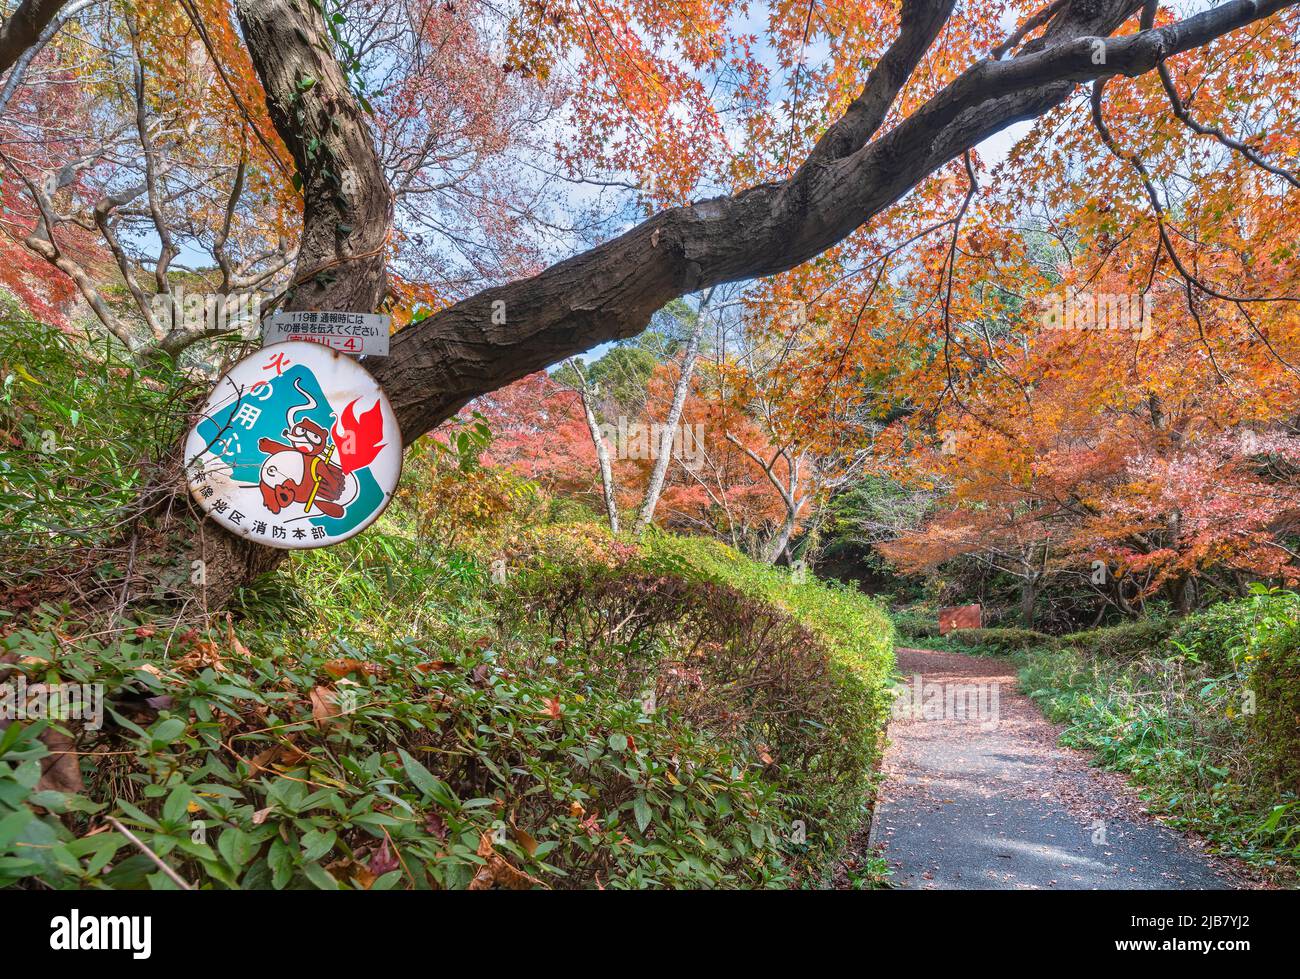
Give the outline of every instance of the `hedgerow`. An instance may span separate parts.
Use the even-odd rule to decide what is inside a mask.
[[[819,881],[868,801],[884,716],[882,688],[891,649],[887,621],[867,600],[734,558],[736,582],[692,543],[661,538],[641,549],[582,527],[553,533],[583,553],[537,541],[506,584],[493,583],[486,560],[379,533],[308,555],[241,596],[243,617],[174,633],[159,619],[91,629],[55,610],[4,626],[4,650],[27,681],[100,684],[106,695],[104,726],[19,720],[0,734],[0,884],[60,887],[179,887],[153,858],[164,860],[180,880],[197,887],[451,888],[470,887],[785,887]],[[645,594],[663,601],[652,628],[579,637],[572,629]],[[559,605],[540,585],[558,574],[577,588]],[[50,736],[62,727],[71,743]]]
[[[660,704],[671,703],[696,727],[712,731],[745,745],[748,755],[780,789],[786,821],[797,830],[801,868],[814,872],[828,861],[860,821],[879,760],[888,705],[885,685],[892,663],[892,630],[882,609],[853,589],[796,581],[788,572],[750,562],[719,543],[655,534],[640,551],[619,556],[613,564],[541,568],[525,580],[531,608],[542,616],[550,634],[582,644],[592,661],[617,666],[626,694],[652,689]]]

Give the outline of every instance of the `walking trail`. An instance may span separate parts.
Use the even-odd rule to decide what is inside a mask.
[[[918,673],[924,684],[964,685],[997,684],[997,702],[993,711],[992,687],[986,687],[983,716],[973,709],[962,719],[961,703],[976,707],[975,698],[957,699],[958,711],[943,711],[942,719],[904,718],[891,721],[883,785],[870,836],[893,868],[895,886],[912,889],[1218,889],[1245,886],[1228,864],[1207,855],[1196,840],[1180,835],[1151,818],[1121,776],[1090,767],[1086,754],[1056,745],[1060,733],[1018,689],[1014,669],[1007,659],[899,648],[897,662],[912,695]]]

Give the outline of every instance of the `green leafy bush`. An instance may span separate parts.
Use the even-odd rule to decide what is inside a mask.
[[[895,611],[892,617],[899,636],[907,641],[919,639],[930,640],[940,638],[936,611],[932,609],[920,609],[906,608]]]
[[[1219,670],[1233,669],[1255,657],[1274,631],[1300,616],[1300,595],[1255,584],[1250,595],[1244,599],[1214,604],[1187,617],[1171,634],[1170,641],[1174,648]]]
[[[105,545],[120,532],[123,510],[134,504],[150,466],[182,432],[189,403],[203,387],[164,364],[142,368],[132,364],[119,346],[86,336],[68,334],[38,323],[0,302],[0,325],[5,341],[0,348],[0,542],[0,580],[21,580],[65,564],[74,545]]]
[[[860,821],[879,755],[882,716],[865,677],[836,669],[823,640],[796,619],[729,586],[624,568],[592,574],[577,573],[536,581],[533,603],[554,635],[585,648],[589,667],[616,671],[621,690],[628,698],[653,694],[656,705],[677,711],[692,728],[724,737],[740,746],[749,763],[764,769],[765,778],[779,788],[786,823],[798,829],[801,864],[816,869],[831,858]]]
[[[1169,626],[1159,621],[1082,632],[1019,654],[1021,685],[1052,720],[1067,725],[1062,743],[1096,752],[1102,764],[1126,772],[1143,790],[1149,805],[1175,825],[1202,833],[1225,851],[1292,877],[1300,852],[1300,814],[1296,759],[1300,757],[1295,718],[1300,708],[1295,629],[1280,625],[1247,600],[1227,609],[1215,607],[1189,618],[1180,629],[1190,643],[1159,645]],[[1253,620],[1255,632],[1242,637],[1237,647],[1227,644],[1244,622]],[[1204,652],[1229,648],[1227,669],[1218,657]]]
[[[1253,680],[1256,702],[1254,725],[1263,774],[1275,780],[1279,791],[1300,797],[1300,625],[1292,623],[1272,630],[1266,640],[1254,647],[1258,654]]]
[[[418,545],[369,534],[344,546],[295,558],[286,570],[242,595],[243,623],[175,633],[151,621],[107,631],[56,618],[5,629],[4,648],[29,681],[102,684],[108,709],[102,730],[66,723],[72,745],[63,749],[41,722],[14,721],[0,737],[0,883],[58,887],[173,887],[176,883],[108,821],[115,819],[186,880],[199,887],[781,887],[819,879],[868,797],[885,716],[877,687],[889,670],[889,624],[865,598],[745,564],[734,572],[745,587],[718,583],[718,567],[682,565],[694,542],[658,541],[643,553],[625,543],[593,538],[585,558],[537,556],[533,570],[499,586],[471,556],[405,550]],[[582,636],[572,630],[644,594],[650,580],[678,615],[632,637],[610,631]],[[85,786],[55,791],[39,782],[52,747],[75,752]],[[536,576],[559,574],[581,585],[567,605],[545,600]]]
[[[1164,618],[1151,618],[1072,633],[1059,638],[1060,644],[1094,655],[1118,658],[1131,658],[1149,655],[1161,655],[1171,630],[1171,624]]]

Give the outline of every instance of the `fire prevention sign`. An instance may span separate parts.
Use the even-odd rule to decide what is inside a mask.
[[[395,414],[379,385],[357,361],[317,343],[289,342],[268,346],[239,362],[217,383],[186,443],[187,479],[197,505],[229,531],[268,546],[291,549],[321,547],[351,538],[373,522],[388,505],[401,472],[402,448]]]

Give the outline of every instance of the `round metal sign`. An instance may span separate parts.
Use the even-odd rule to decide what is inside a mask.
[[[354,360],[318,343],[294,341],[268,346],[239,362],[216,386],[186,443],[187,476],[191,493],[208,515],[231,532],[277,548],[315,548],[345,541],[371,524],[386,509],[401,472],[402,448],[395,415],[379,384]]]

